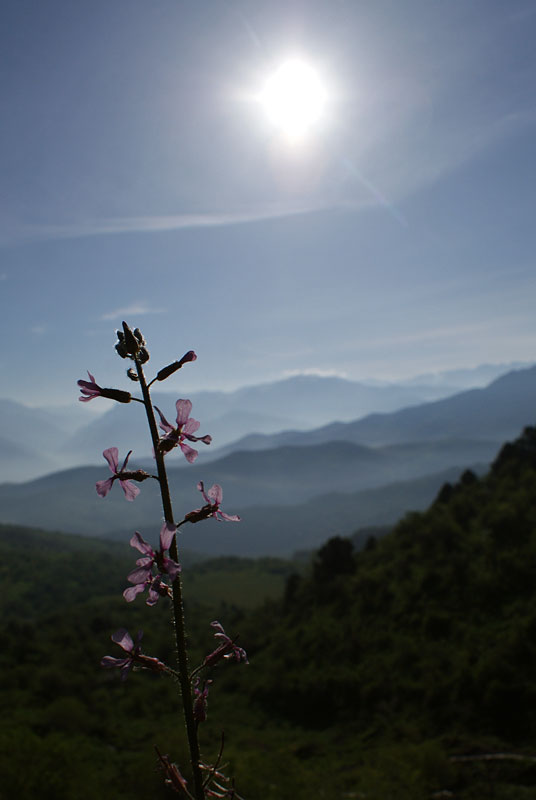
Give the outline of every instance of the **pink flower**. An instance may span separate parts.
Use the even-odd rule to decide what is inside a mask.
[[[197,437],[193,435],[200,428],[200,423],[196,420],[190,417],[192,406],[191,400],[179,399],[176,403],[177,416],[176,417],[176,429],[170,424],[159,409],[155,406],[161,420],[160,427],[164,432],[165,436],[161,438],[158,447],[161,452],[166,453],[172,450],[174,447],[179,446],[187,459],[191,464],[197,457],[199,452],[185,443],[185,439],[194,442],[201,441],[207,445],[211,443],[212,438],[209,434],[202,437]]]
[[[100,387],[95,381],[94,377],[88,370],[89,381],[81,380],[77,382],[81,392],[80,401],[87,402],[99,396],[115,400],[118,402],[127,403],[131,402],[131,394],[125,391]]]
[[[112,641],[117,644],[126,653],[126,657],[121,658],[117,658],[106,656],[101,659],[101,666],[108,668],[113,668],[118,667],[121,671],[121,679],[126,680],[131,669],[136,664],[143,668],[150,669],[154,671],[166,671],[167,667],[156,658],[146,656],[142,654],[140,644],[143,633],[140,629],[137,636],[136,643],[134,643],[131,636],[125,628],[121,628],[111,636]]]
[[[235,658],[238,662],[243,661],[247,664],[248,662],[246,651],[235,644],[236,638],[233,640],[226,634],[221,624],[217,621],[213,621],[210,625],[218,631],[213,635],[221,642],[215,650],[204,658],[203,666],[213,666],[223,658],[226,659]]]
[[[94,376],[88,371],[89,381],[80,380],[76,383],[81,387],[81,395],[87,395],[85,396],[80,396],[79,400],[83,402],[87,402],[97,397],[102,395],[102,388],[96,384]]]
[[[201,508],[190,512],[185,516],[185,520],[194,523],[212,517],[219,521],[240,521],[239,515],[229,515],[220,510],[220,506],[222,499],[222,488],[217,483],[205,492],[203,480],[197,484],[197,489],[201,492],[207,504]]]
[[[128,501],[133,501],[141,490],[130,481],[134,480],[140,482],[151,476],[143,470],[126,471],[127,464],[132,451],[129,451],[120,470],[118,470],[118,447],[111,447],[104,451],[103,455],[106,460],[113,475],[111,478],[96,482],[96,490],[99,495],[104,498],[108,493],[112,487],[114,481],[118,479]]]
[[[180,564],[165,556],[165,551],[169,550],[176,530],[176,525],[164,522],[160,532],[160,549],[155,552],[148,543],[144,541],[140,534],[136,531],[130,541],[131,546],[142,552],[143,557],[136,561],[137,566],[126,578],[135,585],[127,588],[122,594],[128,602],[133,601],[138,594],[148,588],[148,595],[147,604],[151,606],[156,604],[160,596],[169,596],[170,587],[162,581],[162,573],[169,575],[171,581],[175,580],[181,569]],[[153,567],[156,567],[157,574],[153,576]]]

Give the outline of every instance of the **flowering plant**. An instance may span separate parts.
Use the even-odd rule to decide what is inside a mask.
[[[133,502],[141,491],[136,484],[153,477],[159,484],[164,519],[159,536],[159,549],[154,549],[136,530],[130,541],[131,546],[141,553],[127,579],[132,585],[123,591],[124,600],[131,602],[147,589],[147,605],[154,607],[161,597],[171,603],[177,658],[177,664],[173,667],[141,652],[141,630],[135,641],[124,627],[112,634],[112,641],[122,649],[122,657],[104,656],[101,661],[102,667],[119,669],[122,681],[133,671],[148,670],[174,677],[178,684],[190,755],[191,786],[168,756],[156,749],[166,784],[182,797],[198,800],[213,797],[240,799],[232,783],[220,770],[224,742],[213,765],[201,761],[198,733],[200,723],[206,719],[208,691],[214,680],[209,676],[220,661],[233,660],[247,663],[246,652],[225,631],[219,622],[212,622],[218,645],[196,668],[190,671],[182,594],[182,584],[176,532],[183,524],[200,522],[211,517],[219,521],[238,522],[240,517],[221,512],[222,490],[217,483],[206,491],[202,480],[196,485],[206,503],[200,508],[187,512],[180,522],[175,521],[165,463],[166,456],[178,447],[190,464],[199,454],[188,442],[211,444],[211,435],[195,436],[201,424],[191,416],[192,405],[189,399],[179,399],[176,403],[176,426],[171,425],[160,410],[152,403],[150,388],[155,381],[162,381],[198,357],[191,349],[183,357],[160,369],[151,381],[146,380],[144,368],[150,357],[145,340],[138,328],[132,330],[124,321],[115,347],[118,355],[133,362],[126,375],[141,388],[141,399],[120,389],[102,388],[88,370],[89,380],[78,380],[82,403],[102,396],[120,403],[138,402],[144,406],[152,442],[157,475],[152,475],[144,470],[126,468],[133,451],[129,451],[120,469],[118,447],[109,447],[102,453],[113,476],[97,482],[96,491],[104,499],[117,479],[127,500]],[[155,410],[160,418],[159,425],[163,433],[159,436]]]

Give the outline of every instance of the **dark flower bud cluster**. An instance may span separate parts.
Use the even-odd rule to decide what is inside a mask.
[[[117,331],[118,342],[114,347],[121,358],[130,358],[135,360],[142,364],[146,363],[150,358],[144,338],[139,328],[135,328],[133,332],[125,321],[122,323],[123,331]]]

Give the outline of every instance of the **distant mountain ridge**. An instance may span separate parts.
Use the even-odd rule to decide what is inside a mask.
[[[413,441],[431,441],[450,437],[502,441],[516,435],[523,426],[532,422],[536,417],[536,366],[525,369],[513,371],[496,379],[486,387],[467,390],[440,400],[409,407],[390,413],[375,413],[351,422],[335,422],[305,433],[298,431],[286,431],[272,435],[253,434],[235,443],[233,449],[258,450],[281,446],[282,442],[300,446],[307,444],[320,444],[330,441],[344,441],[376,446]]]
[[[465,466],[490,462],[498,446],[488,442],[446,440],[442,442],[409,444],[372,448],[349,442],[331,442],[322,446],[284,447],[258,452],[236,452],[209,463],[183,466],[180,452],[168,459],[168,472],[177,519],[203,503],[195,485],[202,479],[209,486],[216,482],[223,486],[225,512],[241,514],[240,524],[219,524],[213,521],[180,529],[188,548],[202,552],[270,555],[310,547],[330,535],[322,526],[337,519],[336,507],[345,508],[345,532],[350,533],[358,524],[373,524],[394,521],[400,513],[411,507],[415,495],[411,490],[411,480],[428,482],[425,497],[427,502],[444,477],[432,477],[449,468],[459,473]],[[145,481],[134,503],[127,503],[118,483],[104,500],[96,495],[95,482],[109,476],[108,468],[103,458],[102,466],[74,468],[51,474],[27,483],[0,485],[0,522],[32,526],[68,532],[98,536],[155,529],[161,517],[160,497],[156,481]],[[385,518],[389,505],[382,493],[382,487],[402,481],[407,487]],[[324,506],[322,498],[331,493],[347,498]],[[361,513],[366,490],[377,492],[366,505],[368,514]],[[328,517],[322,509],[330,507],[333,511]],[[302,506],[314,503],[313,511]]]
[[[319,545],[330,535],[350,535],[360,528],[394,523],[408,511],[425,509],[446,482],[455,481],[468,465],[479,474],[486,470],[487,464],[471,464],[452,468],[410,480],[390,483],[375,488],[346,493],[330,492],[293,505],[261,505],[238,507],[224,497],[223,509],[233,513],[239,511],[243,520],[239,523],[219,523],[213,520],[180,528],[180,544],[187,550],[206,555],[275,556],[288,556],[299,550],[309,550]],[[0,506],[2,510],[2,524],[39,525],[45,529],[128,542],[134,530],[138,530],[145,536],[155,536],[160,525],[161,513],[156,487],[137,498],[135,503],[126,503],[119,488],[103,501],[94,492],[96,468],[79,468],[25,484],[0,486]],[[189,483],[174,493],[174,506],[184,512],[199,505],[194,485]]]
[[[339,532],[352,533],[345,527],[389,523],[423,497],[413,490],[425,481],[428,502],[446,469],[460,472],[467,467],[489,463],[503,441],[515,437],[527,424],[531,424],[536,413],[536,366],[504,375],[484,389],[472,389],[447,398],[387,414],[376,414],[348,423],[336,423],[308,432],[286,432],[270,439],[271,447],[256,450],[238,449],[210,460],[205,457],[206,447],[193,466],[187,464],[178,450],[167,458],[170,480],[177,518],[202,504],[196,485],[199,480],[224,486],[223,508],[229,513],[239,513],[244,519],[239,525],[219,525],[213,521],[202,526],[186,526],[184,536],[190,549],[213,553],[276,554],[314,546],[342,526]],[[126,503],[118,484],[104,501],[95,494],[94,482],[109,475],[104,459],[100,467],[71,468],[24,484],[0,484],[0,521],[94,535],[105,535],[156,527],[161,516],[158,490],[154,481],[146,481],[135,503]],[[111,427],[107,444],[118,444]],[[387,487],[404,485],[404,495]],[[145,465],[133,455],[132,467]],[[144,467],[151,472],[154,464],[150,459]],[[391,510],[388,498],[397,498]]]
[[[307,430],[334,420],[354,420],[374,410],[388,411],[445,395],[445,388],[390,386],[374,387],[340,378],[309,376],[298,376],[271,383],[248,387],[231,392],[206,392],[187,394],[193,405],[192,416],[201,422],[203,433],[210,433],[213,438],[212,452],[239,439],[246,433],[257,432],[270,434],[291,428]],[[117,446],[133,448],[141,458],[150,452],[146,430],[140,423],[139,409],[125,406],[113,408],[102,417],[92,421],[65,444],[63,451],[70,456],[87,451],[98,439],[105,448],[110,436],[114,435]],[[174,419],[176,394],[154,393],[155,402],[170,420]]]
[[[241,388],[233,391],[169,392],[155,393],[155,399],[170,420],[174,420],[174,403],[178,396],[191,397],[193,404],[193,416],[201,422],[203,431],[214,436],[211,449],[204,449],[204,458],[220,458],[224,447],[229,451],[238,449],[235,442],[255,433],[261,438],[253,445],[239,443],[245,449],[262,449],[267,445],[261,437],[290,430],[303,432],[333,423],[354,421],[374,412],[388,413],[412,405],[417,405],[453,394],[461,388],[450,381],[451,373],[430,375],[430,386],[418,379],[388,383],[384,381],[353,381],[342,378],[311,375],[296,375],[277,381]],[[0,481],[21,481],[31,479],[51,470],[100,462],[100,453],[114,442],[122,451],[133,449],[137,458],[149,457],[151,449],[138,404],[109,407],[109,401],[95,400],[90,409],[78,403],[74,381],[72,405],[64,408],[31,408],[10,400],[0,400]],[[473,370],[460,370],[458,376],[461,384],[480,382],[509,365],[484,365]],[[110,409],[95,415],[95,409],[104,407]],[[295,443],[291,439],[282,443]]]

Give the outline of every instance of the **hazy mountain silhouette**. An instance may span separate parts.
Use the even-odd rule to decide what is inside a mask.
[[[498,442],[515,436],[524,425],[529,423],[536,417],[536,366],[523,370],[513,371],[495,380],[487,387],[468,390],[443,399],[402,409],[391,413],[375,413],[351,422],[336,422],[305,433],[298,431],[286,431],[273,435],[251,435],[233,444],[233,449],[256,450],[278,447],[284,443],[293,445],[320,444],[331,441],[345,441],[375,446],[412,441],[431,441],[452,437],[467,437]]]
[[[224,493],[223,509],[230,513],[239,513],[244,519],[239,526],[219,524],[213,521],[215,542],[207,541],[206,547],[218,546],[217,552],[280,552],[279,536],[291,539],[303,523],[299,506],[327,493],[348,494],[355,498],[339,504],[347,509],[347,516],[352,525],[392,521],[400,511],[400,505],[386,521],[381,511],[388,508],[378,492],[367,516],[361,520],[363,497],[356,497],[356,492],[381,487],[394,482],[426,477],[450,467],[460,469],[467,464],[488,462],[499,446],[488,442],[446,441],[441,442],[406,444],[373,449],[349,442],[331,442],[321,446],[285,447],[259,452],[236,452],[212,462],[187,465],[179,452],[168,457],[169,476],[177,519],[203,503],[196,486],[200,479],[208,486],[216,482],[222,485]],[[150,480],[143,483],[139,497],[132,503],[127,503],[117,482],[106,499],[98,497],[95,490],[95,482],[110,475],[103,458],[102,466],[75,468],[56,473],[22,484],[4,484],[0,486],[0,521],[84,534],[103,535],[113,532],[157,527],[161,517],[160,498],[156,481]],[[289,511],[276,513],[278,532],[265,523],[266,511],[248,513],[248,509],[259,507],[289,506]],[[307,513],[307,523],[315,532],[314,541],[320,541],[330,532],[321,530],[325,515],[318,515]],[[205,525],[188,525],[185,535],[206,537]],[[187,545],[190,549],[203,550],[195,540]],[[305,540],[297,542],[296,547],[309,546]],[[438,479],[431,483],[436,491],[440,483]],[[146,468],[151,471],[154,465],[147,463]],[[405,502],[412,502],[410,493]]]
[[[253,449],[296,443],[303,444],[346,437],[346,429],[336,425],[309,442],[299,436],[295,439],[286,434],[278,441],[264,440],[263,435],[292,429],[299,432],[331,423],[357,420],[373,411],[387,413],[408,406],[434,400],[457,391],[441,373],[427,385],[415,379],[392,383],[366,381],[356,382],[334,377],[298,375],[280,381],[242,388],[231,392],[183,392],[181,396],[190,396],[193,402],[193,416],[201,421],[203,431],[213,435],[213,445],[205,451],[205,458],[218,458],[222,455],[221,446],[227,446],[228,450]],[[140,404],[110,405],[109,401],[97,400],[89,408],[77,402],[74,390],[72,406],[50,409],[31,408],[9,400],[0,400],[0,448],[0,480],[16,481],[27,480],[54,469],[100,462],[102,451],[114,442],[122,452],[133,448],[136,458],[150,457],[151,448]],[[174,403],[180,393],[155,393],[155,400],[169,419],[174,420]],[[484,367],[462,372],[460,380],[482,380],[484,374],[501,367]],[[253,440],[236,442],[250,434],[261,434]],[[417,439],[413,434],[401,438]],[[102,413],[94,413],[101,408],[108,408]]]

